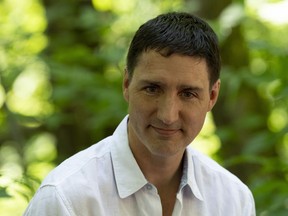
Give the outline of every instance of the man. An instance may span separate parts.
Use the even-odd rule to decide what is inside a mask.
[[[203,125],[206,113],[210,111],[217,101],[220,85],[219,75],[220,69],[220,60],[218,44],[216,35],[206,22],[188,13],[168,13],[159,16],[147,22],[140,27],[133,38],[128,52],[126,69],[123,81],[123,95],[129,106],[129,113],[119,125],[113,135],[68,159],[49,174],[30,203],[24,215],[97,215],[109,216],[116,215],[125,216],[129,215],[166,216],[194,215],[229,216],[248,216],[255,215],[254,201],[251,192],[240,180],[209,158],[192,149],[189,145],[199,133]]]

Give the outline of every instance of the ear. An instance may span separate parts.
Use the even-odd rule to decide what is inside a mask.
[[[210,92],[210,99],[209,104],[208,111],[211,111],[215,104],[216,104],[218,97],[220,89],[220,86],[221,82],[219,78],[213,85]]]
[[[129,100],[129,89],[128,89],[130,82],[127,68],[125,68],[123,79],[122,85],[122,89],[124,98],[128,103]]]

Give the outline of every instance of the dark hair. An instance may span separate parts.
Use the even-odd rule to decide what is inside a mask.
[[[132,78],[134,70],[138,62],[139,57],[144,51],[154,50],[164,56],[167,57],[175,53],[183,55],[200,57],[205,59],[208,67],[208,74],[210,86],[216,82],[219,78],[220,73],[221,63],[217,36],[210,26],[203,20],[191,14],[183,12],[172,12],[160,15],[148,21],[139,27],[132,40],[128,51],[127,60],[127,68],[130,80]]]

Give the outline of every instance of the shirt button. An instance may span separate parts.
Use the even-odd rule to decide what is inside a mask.
[[[146,184],[146,189],[149,190],[153,189],[152,188],[152,185],[148,184],[147,186]]]

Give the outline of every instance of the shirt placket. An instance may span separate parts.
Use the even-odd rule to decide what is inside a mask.
[[[161,201],[159,195],[158,195],[156,187],[149,183],[147,183],[141,190],[140,194],[137,197],[138,206],[141,206],[140,213],[139,215],[144,216],[158,215],[162,215],[162,210]]]

